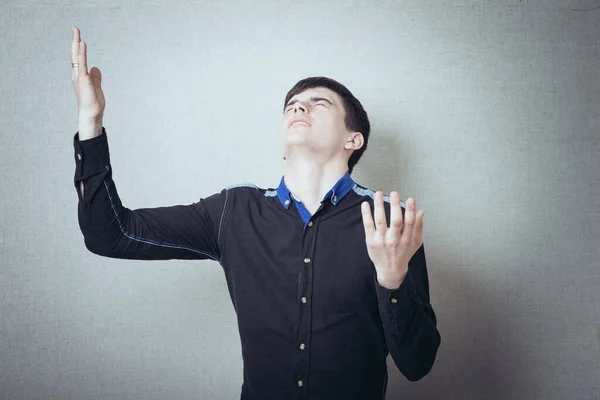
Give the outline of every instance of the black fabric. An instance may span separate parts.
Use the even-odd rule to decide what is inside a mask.
[[[399,289],[389,290],[379,285],[366,248],[360,204],[367,200],[373,209],[372,191],[358,185],[335,204],[325,200],[306,226],[293,202],[286,210],[273,189],[264,189],[249,185],[226,188],[192,204],[131,210],[123,206],[112,177],[106,129],[100,136],[80,142],[75,134],[74,145],[76,166],[74,184],[79,196],[78,216],[86,247],[95,254],[113,258],[151,260],[186,259],[213,259],[222,266],[237,317],[242,347],[244,381],[241,390],[242,400],[297,399],[325,400],[338,399],[384,399],[387,382],[386,358],[389,352],[401,373],[411,381],[421,379],[429,372],[434,362],[440,342],[436,316],[430,303],[428,279],[424,247],[419,248],[409,263],[409,271]],[[84,183],[84,200],[79,194],[79,181]],[[389,222],[389,204],[385,202],[387,216]]]

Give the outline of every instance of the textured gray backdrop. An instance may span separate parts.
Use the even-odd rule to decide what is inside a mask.
[[[190,203],[230,185],[250,181],[262,187],[276,187],[284,169],[277,129],[285,93],[298,79],[320,74],[342,81],[363,102],[374,126],[370,146],[353,177],[360,183],[387,192],[398,189],[403,199],[413,195],[425,211],[425,235],[433,306],[438,314],[442,343],[435,367],[425,379],[410,384],[390,362],[389,399],[599,399],[600,391],[600,1],[315,1],[108,1],[3,1],[0,7],[0,219],[0,399],[237,399],[241,383],[241,354],[235,317],[220,267],[213,261],[131,261],[102,258],[86,251],[77,221],[72,138],[78,127],[69,60],[71,25],[78,25],[89,47],[89,65],[101,68],[107,103],[105,117],[116,183],[124,204],[131,209]]]

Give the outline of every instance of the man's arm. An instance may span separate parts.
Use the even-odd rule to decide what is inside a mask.
[[[396,365],[402,374],[410,381],[416,381],[428,374],[434,363],[441,340],[437,325],[437,319],[430,302],[429,285],[424,248],[423,244],[410,259],[408,271],[401,285],[396,289],[386,289],[375,280],[378,295],[380,315],[382,319],[387,347]]]
[[[221,257],[219,235],[226,194],[225,190],[192,204],[131,210],[123,206],[119,197],[113,180],[106,132],[103,126],[100,136],[85,140],[79,140],[79,132],[74,135],[74,146],[76,166],[74,184],[79,197],[78,208],[78,219],[87,249],[96,254],[113,258],[153,260],[166,259],[211,259],[219,261]]]

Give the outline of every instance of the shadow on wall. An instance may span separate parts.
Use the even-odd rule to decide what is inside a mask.
[[[513,396],[515,387],[526,378],[517,376],[517,372],[523,369],[518,343],[512,344],[510,340],[516,333],[510,329],[508,318],[512,314],[509,297],[516,290],[507,282],[500,282],[492,288],[486,286],[485,279],[480,279],[471,271],[482,270],[482,265],[473,265],[468,258],[473,250],[461,243],[460,237],[450,240],[439,240],[444,243],[451,243],[457,247],[450,249],[440,248],[436,243],[436,234],[429,232],[426,250],[432,307],[436,313],[441,339],[441,343],[432,371],[420,381],[410,382],[399,372],[392,359],[388,356],[389,379],[386,399],[423,399],[505,399]],[[375,132],[363,157],[357,167],[355,180],[374,190],[382,190],[387,196],[392,189],[400,192],[401,200],[407,200],[400,190],[403,177],[420,161],[418,155],[414,154],[389,132]],[[416,200],[419,205],[418,194],[414,194]],[[430,215],[440,213],[430,211]],[[428,187],[425,181],[422,186]]]

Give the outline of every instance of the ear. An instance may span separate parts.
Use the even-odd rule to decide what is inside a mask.
[[[361,132],[352,132],[348,137],[346,143],[344,144],[344,148],[350,150],[357,150],[361,148],[363,146],[364,142],[364,138]]]

